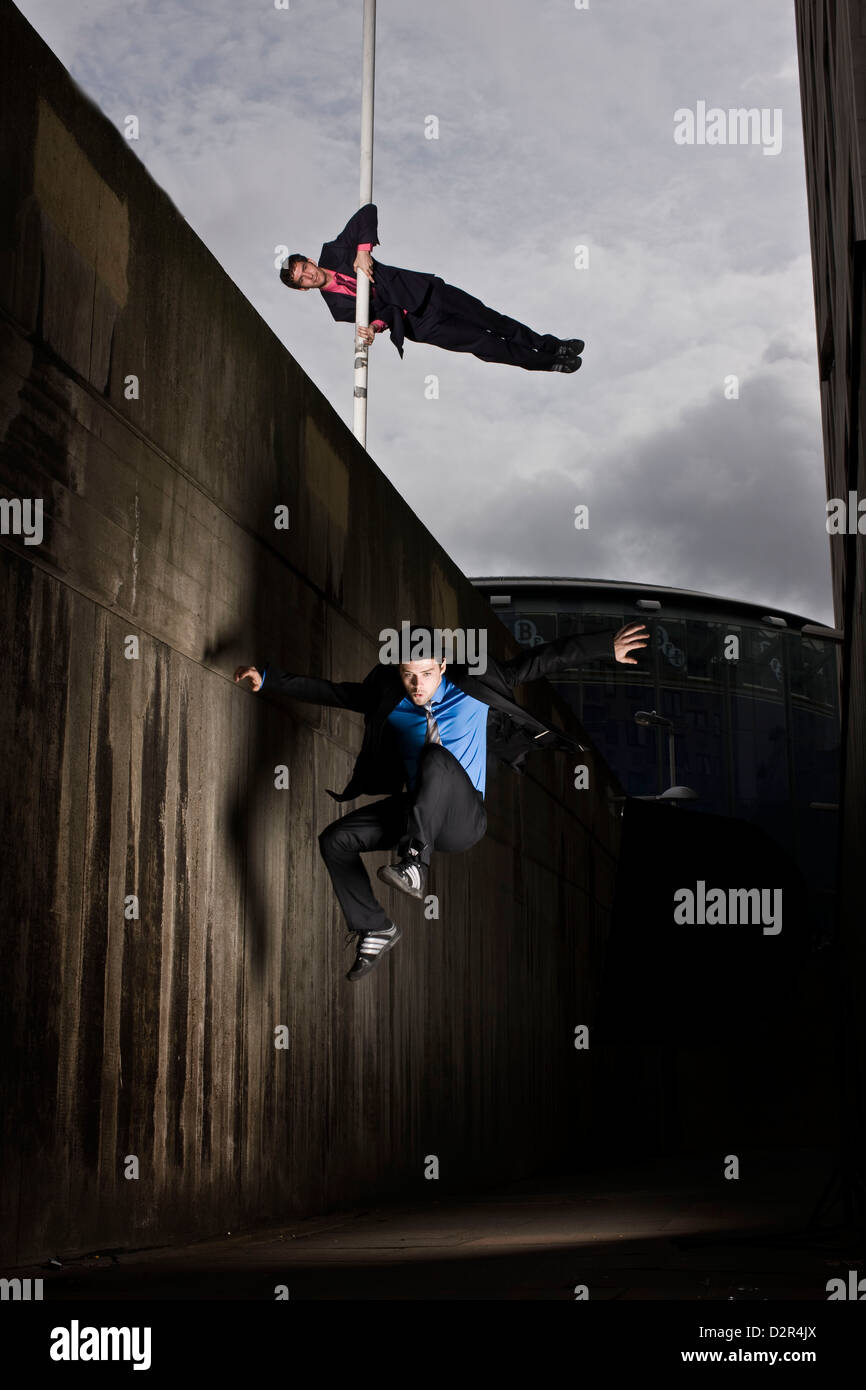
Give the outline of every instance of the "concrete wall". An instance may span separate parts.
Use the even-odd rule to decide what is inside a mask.
[[[351,958],[316,836],[339,812],[324,789],[344,785],[360,742],[361,716],[291,702],[281,708],[232,685],[235,664],[272,652],[298,672],[359,680],[376,660],[379,630],[405,619],[488,628],[495,655],[516,650],[504,628],[380,472],[105,119],[7,0],[1,0],[0,498],[45,499],[42,544],[2,534],[2,726],[3,1142],[0,1216],[5,1264],[89,1250],[163,1243],[386,1194],[437,1192],[573,1164],[591,1135],[591,1054],[573,1049],[573,1027],[591,1018],[613,888],[619,821],[607,803],[612,777],[596,759],[592,792],[574,792],[569,758],[536,753],[524,778],[497,764],[488,784],[489,836],[468,855],[436,858],[429,891],[440,896],[441,920],[426,922],[420,904],[386,899],[407,931],[387,966],[357,986],[344,980]],[[545,685],[519,693],[539,716],[573,729],[572,715]],[[442,1181],[424,1181],[427,1154],[439,1155]],[[274,789],[274,766],[290,768],[290,790]],[[273,527],[276,505],[290,507],[290,530]],[[288,1024],[290,1049],[274,1049],[276,1025]],[[123,1176],[126,1155],[141,1163],[136,1181]],[[139,897],[139,918],[124,916],[128,894]],[[139,398],[127,399],[128,376],[139,378]]]
[[[866,314],[863,309],[866,268],[866,0],[796,0],[796,17],[811,241],[827,491],[828,499],[866,498]],[[841,867],[839,880],[840,972],[845,988],[845,1056],[848,1122],[861,1162],[866,1135],[866,937],[863,930],[862,853],[866,838],[866,563],[862,533],[830,536],[836,626],[845,631],[842,665],[841,712],[842,716]]]

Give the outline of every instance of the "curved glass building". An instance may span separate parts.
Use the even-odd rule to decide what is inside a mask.
[[[559,675],[551,682],[572,707],[589,736],[632,797],[661,795],[672,783],[690,787],[697,795],[680,806],[740,818],[758,825],[794,857],[810,886],[817,929],[826,938],[831,934],[837,851],[840,725],[838,681],[839,632],[791,613],[699,592],[615,581],[498,577],[473,579],[521,645],[549,642],[569,633],[588,633],[642,621],[651,637],[636,666],[597,663]],[[675,765],[671,777],[671,732]]]

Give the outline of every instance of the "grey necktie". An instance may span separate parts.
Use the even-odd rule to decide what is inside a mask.
[[[424,706],[427,722],[427,731],[425,740],[425,744],[432,743],[441,744],[441,739],[437,722],[433,716],[431,702],[427,702]]]

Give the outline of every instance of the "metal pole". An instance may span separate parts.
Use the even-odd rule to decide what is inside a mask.
[[[376,0],[364,0],[363,29],[360,182],[360,207],[372,202],[374,91],[375,49],[375,22]],[[370,325],[369,300],[370,283],[365,275],[358,271],[357,276],[354,359],[353,434],[366,447],[368,347],[358,338],[357,327]]]

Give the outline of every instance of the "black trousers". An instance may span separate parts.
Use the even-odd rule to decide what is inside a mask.
[[[552,335],[539,334],[520,322],[496,312],[474,297],[436,277],[428,295],[417,312],[407,314],[404,320],[404,333],[407,338],[459,352],[468,352],[485,361],[515,365],[528,370],[549,370],[556,360],[556,351],[562,340]]]
[[[416,784],[413,792],[403,792],[352,811],[326,827],[319,836],[320,850],[350,930],[362,933],[385,929],[388,919],[373,893],[370,881],[360,853],[397,847],[402,858],[411,846],[417,848],[421,862],[429,866],[434,849],[447,852],[464,851],[479,841],[488,829],[483,797],[453,754],[439,744],[426,744],[420,754]]]

